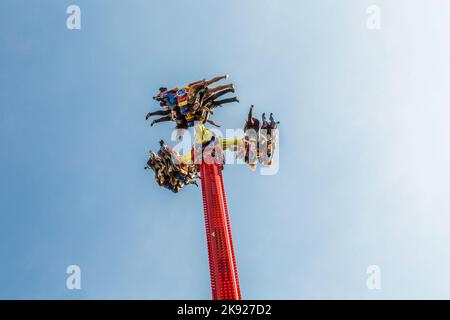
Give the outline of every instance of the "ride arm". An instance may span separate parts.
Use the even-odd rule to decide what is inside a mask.
[[[223,150],[225,150],[236,151],[236,147],[242,147],[244,146],[244,142],[242,138],[233,138],[231,139],[222,139],[221,144]]]

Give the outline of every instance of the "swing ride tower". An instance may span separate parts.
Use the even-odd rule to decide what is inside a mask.
[[[215,163],[207,164],[204,160],[200,165],[201,184],[202,190],[205,223],[209,262],[212,296],[213,300],[241,300],[241,295],[236,264],[226,198],[222,173],[222,164]]]

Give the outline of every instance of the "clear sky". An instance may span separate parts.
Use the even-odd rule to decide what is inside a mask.
[[[255,104],[257,113],[273,111],[280,121],[280,168],[278,174],[265,177],[242,166],[228,166],[224,174],[242,292],[247,299],[357,298],[450,298],[450,77],[450,3],[445,0],[373,0],[319,1],[277,0],[95,1],[5,0],[0,2],[0,298],[116,299],[210,299],[209,275],[200,189],[190,187],[175,195],[157,186],[149,172],[143,171],[149,147],[156,148],[160,137],[169,141],[172,125],[166,123],[150,128],[144,119],[146,113],[159,107],[150,99],[160,85],[171,87],[229,72],[241,102],[218,110],[213,119],[225,128],[242,127],[249,104]],[[66,266],[74,264],[81,266],[81,290],[66,290]],[[72,3],[81,7],[81,30],[66,29],[66,8]],[[381,30],[368,30],[366,8],[374,3],[381,8]],[[366,268],[377,264],[381,270],[381,290],[368,290]]]

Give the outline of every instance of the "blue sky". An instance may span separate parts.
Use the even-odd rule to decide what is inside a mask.
[[[449,62],[450,4],[446,1],[337,1],[220,1],[39,1],[9,0],[0,2],[0,298],[56,299],[210,299],[208,266],[200,189],[190,187],[175,195],[158,187],[143,169],[149,147],[156,148],[160,137],[169,141],[172,124],[163,124],[149,128],[143,116],[158,106],[150,99],[160,85],[175,86],[229,72],[241,102],[221,108],[213,118],[225,128],[241,128],[250,103],[255,104],[257,113],[273,111],[280,120],[280,170],[276,176],[263,176],[242,166],[227,166],[224,175],[243,297],[248,299],[365,298],[450,298],[450,189]],[[382,9],[382,30],[372,32],[366,28],[366,8],[374,3]],[[82,290],[66,290],[66,266],[73,264],[81,266]],[[71,3],[81,6],[81,30],[66,30],[66,9]],[[368,290],[366,268],[370,265],[380,265],[382,290]]]

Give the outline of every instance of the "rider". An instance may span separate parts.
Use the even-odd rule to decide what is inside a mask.
[[[273,117],[273,113],[270,113],[269,120],[269,122],[266,121],[266,117],[264,112],[262,115],[263,126],[262,124],[261,130],[262,129],[276,129],[278,124],[280,123],[278,120],[276,123]]]

